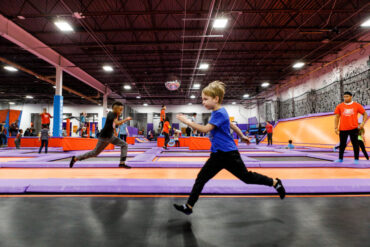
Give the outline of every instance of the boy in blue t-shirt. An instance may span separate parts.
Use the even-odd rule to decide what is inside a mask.
[[[176,209],[188,215],[192,213],[192,209],[198,199],[201,192],[205,184],[219,172],[223,169],[225,169],[247,184],[256,184],[272,186],[276,189],[282,200],[285,196],[285,190],[280,179],[273,179],[257,173],[248,171],[245,166],[242,160],[236,145],[230,133],[230,128],[237,133],[241,140],[249,144],[249,140],[236,125],[230,123],[229,117],[227,111],[221,105],[225,92],[225,84],[219,81],[214,81],[202,90],[202,103],[208,110],[212,110],[211,118],[208,124],[204,126],[190,121],[182,114],[177,115],[177,119],[185,124],[198,131],[205,133],[210,132],[210,139],[212,144],[210,157],[201,170],[198,175],[187,202],[187,204],[181,205],[173,204]]]

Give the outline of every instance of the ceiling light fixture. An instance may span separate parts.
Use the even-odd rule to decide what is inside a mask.
[[[108,72],[112,72],[113,71],[113,67],[108,65],[104,65],[103,68],[104,71]]]
[[[14,72],[18,71],[19,70],[12,66],[4,66],[4,69],[9,71]]]
[[[268,82],[264,82],[260,85],[265,88],[269,86],[271,84]]]
[[[209,68],[209,64],[207,63],[201,63],[199,67],[200,70],[207,70]]]
[[[360,27],[370,27],[370,18],[368,19],[360,25],[362,26]]]
[[[124,89],[127,90],[131,90],[131,86],[129,85],[124,85]]]
[[[55,21],[54,23],[61,31],[65,32],[69,32],[73,31],[73,28],[72,27],[68,22],[64,21]]]
[[[218,18],[214,20],[213,24],[213,28],[220,29],[225,28],[227,26],[228,20],[229,19],[223,18]]]
[[[298,69],[302,68],[305,64],[304,62],[296,62],[293,66],[293,68]]]

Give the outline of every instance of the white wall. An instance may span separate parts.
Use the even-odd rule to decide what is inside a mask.
[[[170,112],[175,114],[177,113],[197,113],[197,122],[202,123],[202,118],[201,113],[211,113],[211,111],[207,110],[204,106],[199,104],[200,105],[168,105],[166,111],[166,112]],[[252,117],[256,115],[256,110],[249,110],[245,109],[242,105],[223,105],[228,112],[229,116],[234,118],[239,123],[247,123],[249,117]],[[150,105],[146,107],[141,105],[131,105],[132,108],[140,113],[148,113],[148,123],[153,122],[153,113],[160,113],[161,105]],[[178,123],[179,121],[175,119],[175,115],[174,114],[171,122]]]
[[[22,110],[22,116],[20,126],[20,128],[24,130],[30,127],[31,119],[31,113],[41,113],[43,108],[47,108],[48,112],[53,116],[54,112],[53,111],[53,104],[46,105],[48,104],[25,104],[23,105],[11,105],[9,109],[18,110]],[[103,107],[94,105],[63,105],[63,113],[72,113],[72,116],[79,117],[81,112],[85,111],[87,113],[98,113],[99,130],[101,128],[103,113]],[[72,125],[79,125],[78,121],[74,119],[71,120]],[[54,128],[53,127],[53,119],[51,119],[50,129]]]

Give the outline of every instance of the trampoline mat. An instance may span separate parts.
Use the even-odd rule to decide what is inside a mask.
[[[48,151],[48,154],[54,153],[57,154],[61,154],[65,152],[62,151]],[[26,154],[38,154],[38,151],[34,151],[36,152],[29,152]],[[45,154],[44,148],[41,153],[44,154]]]
[[[84,160],[83,161],[83,162],[88,161],[115,161],[119,162],[120,158],[121,157],[118,156],[114,157],[94,157]],[[72,157],[68,157],[68,158],[59,159],[50,161],[51,162],[70,162],[71,158]],[[130,160],[132,158],[128,156],[126,160]]]
[[[4,162],[15,161],[19,161],[27,159],[30,159],[34,157],[0,157],[0,162]]]
[[[271,151],[240,151],[240,153],[245,154],[274,154],[279,152]]]
[[[255,159],[262,161],[332,161],[330,160],[322,159],[310,157],[304,156],[277,156],[273,157],[261,156],[252,156],[254,157],[249,157]]]
[[[100,154],[118,154],[118,155],[122,152],[118,151],[104,151]],[[140,154],[144,153],[144,151],[128,151],[128,154]]]
[[[210,152],[188,152],[184,151],[180,152],[170,152],[162,151],[161,155],[162,154],[175,154],[180,156],[186,154],[203,155],[201,156],[205,155],[209,156],[210,154]]]
[[[204,162],[208,160],[209,158],[209,156],[205,157],[158,157],[153,160],[153,161],[158,162],[180,162],[178,163],[185,162]]]

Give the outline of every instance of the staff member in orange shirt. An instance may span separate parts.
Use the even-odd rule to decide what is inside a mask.
[[[41,118],[41,123],[43,128],[44,126],[47,127],[49,130],[50,124],[50,118],[54,118],[48,113],[47,114],[47,109],[45,108],[43,108],[43,113],[40,114]]]
[[[166,149],[167,149],[167,146],[170,140],[169,133],[170,128],[171,128],[168,116],[165,119],[165,121],[163,127],[163,133],[165,137],[165,143],[163,148]]]
[[[368,116],[364,108],[361,104],[352,101],[352,93],[348,92],[345,92],[343,98],[344,96],[344,102],[339,104],[336,108],[334,112],[335,116],[335,126],[334,124],[336,134],[339,134],[340,138],[340,144],[339,159],[334,162],[343,162],[343,157],[345,149],[347,144],[347,139],[350,135],[351,142],[353,147],[355,159],[354,163],[357,164],[359,163],[359,156],[358,133],[359,129],[363,129]],[[363,114],[363,120],[359,127],[358,123],[358,113]]]
[[[164,106],[163,104],[162,107],[160,114],[160,124],[159,128],[162,130],[164,122],[166,118],[166,112],[165,114],[166,108],[165,104]]]

